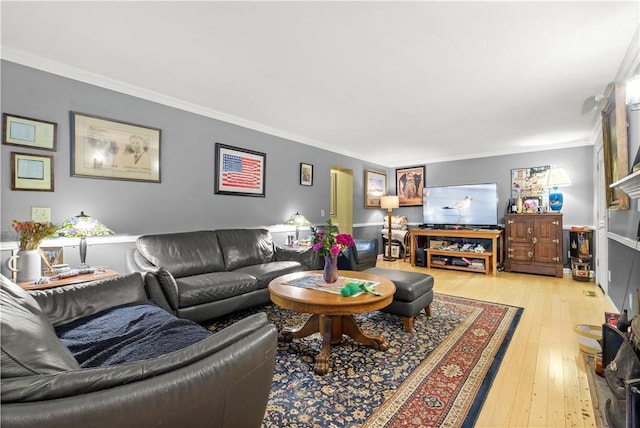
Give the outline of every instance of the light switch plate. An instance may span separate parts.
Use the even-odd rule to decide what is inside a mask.
[[[32,221],[37,222],[45,223],[51,221],[51,209],[48,207],[31,207],[31,217]]]

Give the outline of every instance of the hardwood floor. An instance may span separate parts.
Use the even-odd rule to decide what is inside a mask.
[[[439,293],[507,304],[524,308],[523,314],[477,422],[475,427],[595,427],[596,423],[583,359],[573,329],[576,324],[603,324],[605,311],[618,312],[595,283],[574,281],[566,272],[564,278],[501,272],[495,277],[482,274],[440,269],[412,268],[409,263],[401,260],[390,262],[379,260],[376,266],[396,269],[428,273],[435,278],[434,290]],[[595,297],[588,296],[586,291],[594,291]]]

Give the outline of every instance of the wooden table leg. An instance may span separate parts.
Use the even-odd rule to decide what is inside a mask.
[[[322,347],[315,359],[314,372],[319,375],[324,375],[328,373],[330,369],[329,361],[330,357],[331,346],[341,343],[343,334],[349,336],[356,342],[373,348],[377,350],[385,351],[390,347],[382,335],[368,335],[360,328],[352,316],[330,316],[313,314],[308,319],[304,325],[299,329],[287,328],[282,329],[279,336],[279,340],[283,342],[291,342],[292,340],[306,337],[317,332],[321,333],[322,341]]]
[[[378,350],[386,351],[389,347],[389,345],[382,335],[368,335],[361,329],[355,321],[352,316],[342,316],[342,326],[343,334],[347,335],[360,344],[366,345]]]
[[[290,342],[295,339],[303,338],[320,331],[320,316],[316,314],[311,315],[303,326],[297,330],[289,327],[283,328],[279,335],[279,340],[283,342]]]
[[[321,333],[322,337],[322,345],[320,353],[316,356],[314,370],[317,375],[326,375],[329,371],[329,360],[332,341],[332,331],[333,317],[322,315],[320,324],[322,329]]]

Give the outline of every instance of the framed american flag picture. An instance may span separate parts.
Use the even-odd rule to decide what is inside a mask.
[[[243,196],[265,197],[265,188],[266,154],[259,152],[241,148],[229,146],[221,143],[215,143],[215,194],[221,194]]]

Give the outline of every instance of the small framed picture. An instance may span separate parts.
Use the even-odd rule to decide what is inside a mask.
[[[533,213],[538,212],[538,208],[542,207],[542,197],[536,196],[526,196],[522,198],[523,200],[523,208],[525,212],[528,212]]]
[[[7,145],[19,146],[52,151],[56,151],[57,133],[57,123],[3,113],[3,143]]]
[[[392,244],[391,247],[391,257],[394,258],[400,258],[400,246],[397,244]],[[385,256],[389,258],[389,246],[385,244]]]
[[[300,163],[300,185],[307,186],[313,186],[313,165],[306,163]]]
[[[214,194],[221,194],[243,196],[265,197],[266,154],[251,150],[226,145],[219,143],[215,143],[215,185]]]
[[[423,195],[423,189],[425,186],[425,166],[417,166],[415,167],[411,167],[399,169],[396,169],[396,193],[399,198],[399,206],[419,206],[423,205],[422,197]]]
[[[53,156],[47,155],[38,155],[23,153],[11,152],[11,173],[12,175],[11,190],[38,191],[45,191],[54,192],[54,187]]]
[[[369,170],[365,170],[364,184],[365,186],[365,208],[380,208],[381,204],[381,197],[386,194],[386,181],[387,177],[385,173]]]
[[[43,274],[47,272],[47,271],[51,272],[54,268],[54,266],[65,263],[64,262],[63,247],[40,247],[45,261],[47,262],[42,265]]]

